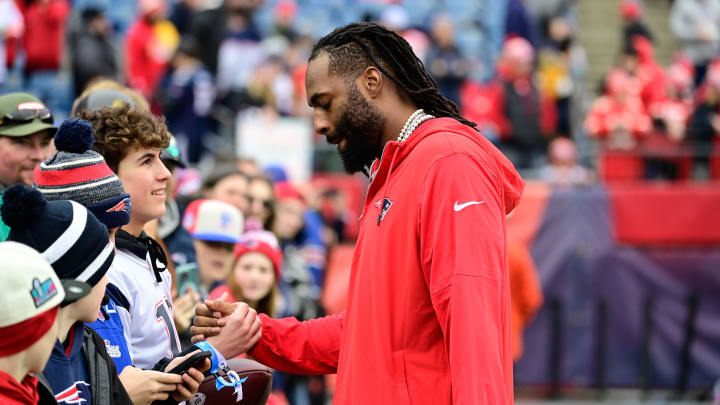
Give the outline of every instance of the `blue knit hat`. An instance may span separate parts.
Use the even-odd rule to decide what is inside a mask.
[[[47,201],[39,191],[23,185],[14,185],[5,191],[0,212],[3,220],[10,228],[8,240],[23,243],[37,250],[51,265],[60,279],[72,279],[95,286],[110,268],[114,258],[114,246],[110,241],[106,227],[85,208],[77,202],[64,200],[54,201]]]
[[[86,121],[78,119],[71,119],[62,123],[55,136],[54,143],[58,152],[35,168],[34,173],[34,186],[49,200],[69,200],[78,202],[87,208],[104,224],[109,228],[120,227],[128,224],[130,220],[130,196],[126,193],[120,180],[114,172],[110,169],[101,155],[91,149],[94,142],[93,127]]]

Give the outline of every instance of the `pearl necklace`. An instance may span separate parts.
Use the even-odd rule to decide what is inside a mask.
[[[434,118],[434,116],[429,114],[424,113],[424,109],[418,109],[409,117],[402,129],[397,139],[397,142],[404,142],[413,132],[419,125],[428,120]]]

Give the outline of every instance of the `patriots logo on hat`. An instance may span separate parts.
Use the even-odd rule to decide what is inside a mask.
[[[230,225],[232,221],[232,217],[230,213],[225,212],[221,214],[220,219],[220,224],[221,228],[225,229]]]
[[[49,278],[42,283],[37,277],[32,280],[32,288],[30,292],[36,307],[37,308],[41,306],[52,298],[57,294],[57,289],[52,279]]]
[[[123,211],[129,213],[130,198],[126,198],[122,200],[119,203],[112,207],[107,210],[106,212],[110,213],[111,212],[118,212]]]
[[[55,397],[59,404],[79,404],[87,401],[86,399],[81,397],[81,392],[83,392],[82,385],[89,387],[90,385],[83,381],[77,381],[71,386],[65,390],[59,393]],[[77,388],[79,384],[81,388]]]

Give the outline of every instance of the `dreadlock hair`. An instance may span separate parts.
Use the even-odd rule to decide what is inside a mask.
[[[435,81],[428,73],[405,39],[380,25],[372,23],[352,23],[343,27],[338,28],[318,41],[314,47],[309,59],[312,60],[324,52],[329,55],[328,74],[344,76],[355,80],[368,66],[375,66],[387,77],[400,87],[407,97],[416,105],[427,113],[439,117],[453,118],[465,125],[475,128],[477,124],[462,117],[456,104],[441,94]]]

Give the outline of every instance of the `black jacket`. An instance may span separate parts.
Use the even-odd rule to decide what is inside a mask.
[[[83,351],[88,363],[87,369],[93,405],[132,405],[130,398],[118,377],[114,362],[108,355],[104,341],[98,334],[89,327],[85,325]],[[37,405],[58,405],[47,379],[41,374],[36,375],[39,381],[38,388],[40,399]]]

